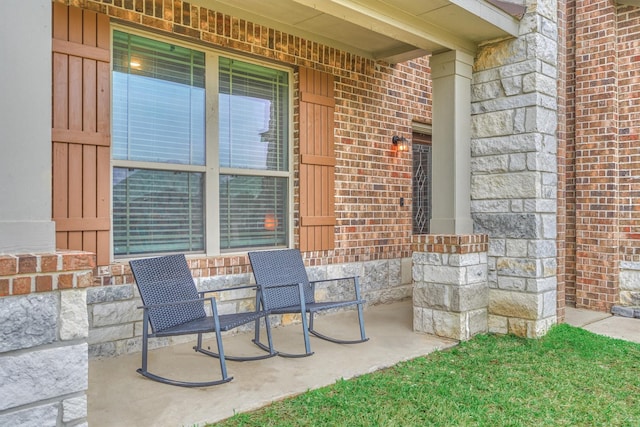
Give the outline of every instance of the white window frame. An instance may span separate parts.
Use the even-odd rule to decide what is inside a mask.
[[[117,24],[111,24],[111,38],[115,30],[203,52],[205,56],[205,120],[206,124],[205,135],[205,166],[177,164],[168,165],[159,163],[113,159],[111,154],[110,178],[111,203],[113,203],[113,168],[136,168],[204,173],[205,177],[204,189],[205,231],[205,248],[202,254],[209,256],[244,254],[248,249],[220,251],[220,215],[217,207],[220,195],[219,190],[219,178],[221,174],[247,175],[288,178],[287,219],[287,237],[288,247],[293,247],[294,157],[294,129],[293,125],[294,105],[293,106],[295,83],[292,68],[271,62],[259,60],[255,58],[218,49],[212,45],[201,43],[193,43],[177,38],[148,32]],[[287,171],[255,171],[239,168],[220,167],[218,143],[219,127],[218,121],[219,113],[219,73],[218,60],[221,56],[286,72],[288,76],[288,118]],[[120,261],[137,257],[133,255],[115,255],[113,247],[113,215],[111,215],[110,237],[112,250],[111,259]],[[111,63],[110,75],[111,81],[113,74],[113,42],[111,42]],[[154,256],[153,252],[139,256]],[[111,117],[113,117],[113,102],[111,108]],[[209,96],[210,92],[217,96]]]

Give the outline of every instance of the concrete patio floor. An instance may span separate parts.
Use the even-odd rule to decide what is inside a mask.
[[[353,345],[338,345],[311,337],[314,356],[296,359],[276,357],[259,361],[245,362],[228,361],[227,367],[234,380],[220,386],[192,389],[161,384],[147,379],[136,373],[140,363],[140,353],[89,362],[88,420],[91,427],[114,426],[194,426],[218,421],[231,416],[236,412],[244,412],[264,406],[272,402],[313,389],[332,384],[340,378],[350,378],[391,366],[397,363],[457,345],[457,341],[412,332],[412,302],[408,300],[365,308],[365,324],[369,342]],[[149,368],[152,372],[185,380],[198,381],[219,377],[218,360],[193,352],[193,342],[150,351]],[[640,343],[640,320],[580,309],[566,308],[566,323],[603,335]],[[319,317],[316,326],[321,330],[349,331],[350,337],[357,336],[357,314],[353,311]],[[304,348],[299,324],[274,329],[274,342],[281,351],[299,352]],[[226,354],[256,354],[255,347],[250,341],[252,335],[239,334],[224,338]]]
[[[412,302],[406,301],[365,308],[365,326],[369,342],[352,345],[339,345],[311,337],[313,356],[295,359],[278,357],[248,362],[227,362],[228,374],[234,377],[233,381],[219,386],[192,389],[161,384],[142,377],[135,371],[140,365],[140,353],[99,360],[91,360],[89,364],[88,419],[91,427],[112,426],[191,426],[214,422],[231,416],[236,412],[243,412],[258,408],[280,399],[334,383],[341,378],[350,378],[391,366],[397,363],[456,345],[457,341],[414,333],[412,329]],[[149,370],[158,374],[186,380],[199,381],[219,377],[218,360],[194,352],[190,343],[150,351]],[[320,316],[315,324],[320,331],[347,330],[352,338],[358,335],[356,311]],[[282,351],[300,352],[304,347],[300,325],[274,328],[274,344]],[[224,338],[225,354],[256,354],[255,347],[250,341],[252,335],[240,334]]]

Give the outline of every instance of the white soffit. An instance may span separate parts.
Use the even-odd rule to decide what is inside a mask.
[[[431,0],[427,1],[405,0],[192,0],[202,6],[246,20],[366,57],[394,63],[429,54],[457,50],[473,55],[480,42],[518,35],[519,22],[515,18],[484,0]]]

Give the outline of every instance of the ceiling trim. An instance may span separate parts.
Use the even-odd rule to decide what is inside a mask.
[[[477,47],[475,43],[461,38],[441,28],[434,26],[425,27],[424,23],[413,16],[401,10],[378,1],[369,2],[365,5],[352,0],[329,0],[320,2],[316,0],[292,0],[295,2],[317,10],[340,19],[353,23],[369,30],[392,37],[398,40],[421,49],[432,51],[434,43],[441,46],[446,50],[461,50],[473,55]]]
[[[392,64],[431,54],[438,54],[450,51],[457,51],[474,56],[480,42],[518,36],[519,22],[515,17],[485,0],[423,0],[419,3],[415,0],[273,0],[273,4],[259,0],[193,0],[219,12],[369,59],[386,61]]]
[[[429,55],[431,53],[429,50],[421,49],[417,49],[412,46],[406,46],[406,45],[396,49],[388,50],[389,51],[378,52],[375,59],[379,59],[387,62],[391,64],[395,64],[420,57]]]
[[[220,2],[213,0],[202,0],[202,3],[212,8],[218,12],[243,19],[269,28],[273,28],[285,33],[303,38],[304,39],[313,41],[364,57],[370,59],[375,59],[370,52],[355,48],[347,43],[342,43],[336,40],[309,31],[305,31],[297,27],[285,24],[276,20],[232,6],[226,3]]]
[[[515,37],[519,36],[519,20],[502,9],[484,0],[448,0],[453,4],[477,16],[485,21]]]

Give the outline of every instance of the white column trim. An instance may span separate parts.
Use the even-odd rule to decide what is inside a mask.
[[[432,111],[433,116],[432,153],[432,216],[430,227],[430,234],[473,234],[473,223],[471,217],[470,188],[470,166],[471,156],[470,149],[471,127],[471,84],[473,57],[461,51],[451,51],[432,56],[430,60],[432,83]]]

